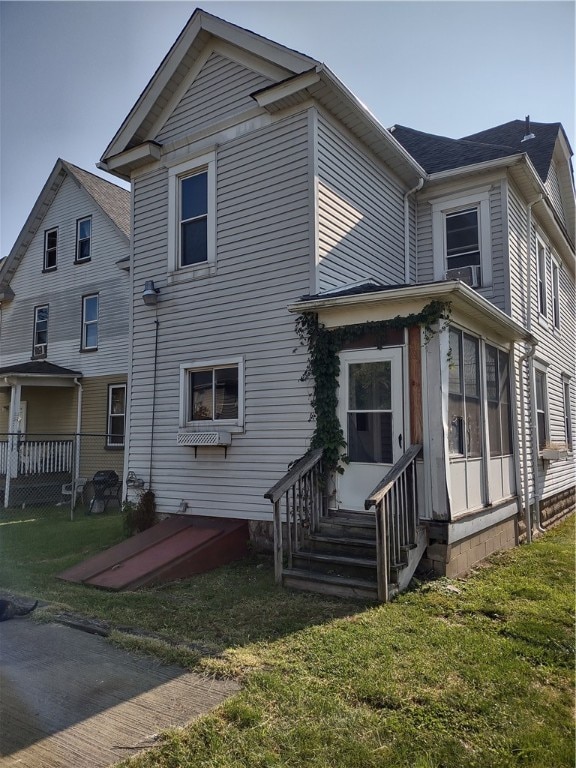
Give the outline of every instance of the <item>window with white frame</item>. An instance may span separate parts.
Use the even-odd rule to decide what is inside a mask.
[[[562,381],[563,391],[564,419],[565,435],[566,444],[571,451],[573,447],[572,418],[571,417],[571,391],[570,380],[564,377]]]
[[[459,279],[473,287],[490,286],[492,282],[492,273],[490,235],[490,217],[489,194],[487,190],[479,190],[477,194],[446,197],[432,202],[434,263],[434,280]]]
[[[81,346],[82,350],[95,350],[98,346],[99,301],[99,294],[94,294],[83,297],[82,314],[82,342]]]
[[[126,384],[114,384],[108,386],[107,426],[107,436],[106,443],[107,447],[116,448],[124,447],[125,439],[126,409]]]
[[[33,352],[33,358],[44,358],[47,354],[48,328],[49,310],[49,305],[42,305],[34,308]]]
[[[57,256],[58,234],[58,228],[54,228],[45,231],[44,236],[44,252],[43,271],[51,271],[57,269]]]
[[[560,268],[555,259],[552,259],[552,306],[551,319],[555,328],[560,329]]]
[[[244,380],[242,359],[210,361],[181,366],[181,403],[180,426],[207,427],[243,427]]]
[[[89,261],[91,257],[91,239],[92,221],[91,217],[87,217],[77,220],[76,231],[76,253],[75,262],[82,262]]]
[[[215,155],[212,153],[173,167],[169,171],[169,265],[171,271],[188,269],[201,274],[209,273],[209,268],[215,266],[216,256],[216,235],[215,228],[216,214],[215,169]]]
[[[449,395],[448,415],[449,423],[449,453],[454,456],[458,455],[468,458],[479,458],[482,454],[482,433],[479,346],[479,340],[452,327],[449,333],[450,346]]]
[[[537,267],[538,289],[538,306],[540,314],[545,318],[547,315],[547,292],[546,265],[547,257],[545,244],[539,239],[537,239]]]
[[[548,442],[549,438],[548,411],[547,403],[548,399],[546,371],[542,368],[534,368],[535,399],[536,419],[538,445],[542,450]]]
[[[510,378],[509,354],[486,343],[485,348],[486,370],[486,395],[488,415],[488,434],[490,449],[490,456],[494,457],[511,455],[513,451],[512,446]]]

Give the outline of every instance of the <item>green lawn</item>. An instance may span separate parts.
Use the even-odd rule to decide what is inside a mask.
[[[574,520],[569,520],[533,544],[500,555],[467,580],[438,580],[404,595],[389,605],[370,606],[291,592],[274,586],[270,560],[256,556],[242,563],[169,586],[116,595],[55,581],[53,574],[122,536],[119,517],[88,518],[76,521],[35,519],[30,515],[21,522],[0,520],[0,588],[42,598],[58,605],[40,612],[46,617],[55,609],[79,612],[105,620],[117,627],[133,626],[143,631],[136,636],[117,631],[113,639],[127,647],[140,648],[206,673],[233,676],[244,684],[243,690],[213,713],[184,730],[167,734],[157,748],[130,761],[130,767],[189,768],[259,767],[410,768],[574,768],[573,694]]]

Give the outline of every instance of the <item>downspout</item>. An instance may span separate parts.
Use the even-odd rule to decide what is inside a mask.
[[[152,490],[152,475],[153,453],[154,432],[155,424],[156,389],[157,369],[158,347],[158,342],[159,322],[156,308],[155,329],[154,356],[153,379],[152,405],[151,422],[150,448],[149,463],[149,475],[148,490]]]
[[[80,463],[81,434],[82,416],[82,407],[83,389],[82,384],[76,376],[74,379],[74,384],[78,387],[77,402],[76,438],[75,453],[75,472],[72,481],[72,488],[73,492],[71,498],[71,520],[73,521],[75,502],[75,483],[79,473]]]
[[[534,419],[533,419],[535,399],[534,370],[533,359],[535,350],[535,344],[531,351],[521,358],[521,363],[526,359],[528,363],[528,393],[531,419],[530,428],[530,447],[532,458],[532,479],[534,490],[534,501],[537,523],[537,528],[541,533],[539,501],[537,489],[539,484],[538,459]],[[543,200],[543,196],[539,195],[536,199],[529,203],[527,207],[527,319],[527,326],[528,332],[532,333],[532,251],[531,247],[532,239],[532,207]],[[528,468],[527,459],[528,450],[527,446],[528,438],[524,417],[522,420],[524,449],[523,454],[524,465],[523,470],[524,478],[527,533],[527,541],[531,543],[533,522],[529,502],[529,489],[530,473]],[[523,392],[521,404],[525,415],[524,394]]]
[[[403,200],[404,206],[404,281],[407,285],[410,281],[410,241],[409,218],[409,205],[408,198],[414,193],[419,191],[423,187],[424,181],[424,177],[421,177],[418,182],[417,185],[404,194]]]
[[[530,506],[529,478],[528,465],[528,439],[525,427],[526,421],[526,406],[523,383],[521,379],[521,393],[520,404],[521,408],[522,440],[523,483],[524,485],[524,505],[526,512],[526,529],[527,543],[531,543],[532,539],[532,518]],[[537,344],[533,343],[529,351],[522,355],[518,360],[519,371],[521,374],[525,360],[531,360],[535,353]]]

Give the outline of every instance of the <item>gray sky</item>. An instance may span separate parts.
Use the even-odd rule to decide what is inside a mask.
[[[230,2],[200,2],[203,9],[324,62],[387,128],[395,123],[456,138],[529,114],[537,122],[562,122],[574,149],[575,91],[575,2],[512,0],[508,2],[422,1],[372,2]],[[10,2],[0,1],[0,91],[1,257],[8,254],[58,156],[95,173],[95,164],[196,7],[191,2]]]

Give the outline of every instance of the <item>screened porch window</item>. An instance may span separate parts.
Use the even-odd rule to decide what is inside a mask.
[[[475,458],[480,457],[482,452],[481,411],[479,364],[479,340],[455,329],[450,329],[450,345],[451,357],[449,375],[449,454]]]
[[[489,345],[486,345],[486,382],[488,417],[488,429],[491,457],[506,456],[512,454],[511,411],[510,392],[509,361],[508,354]]]

